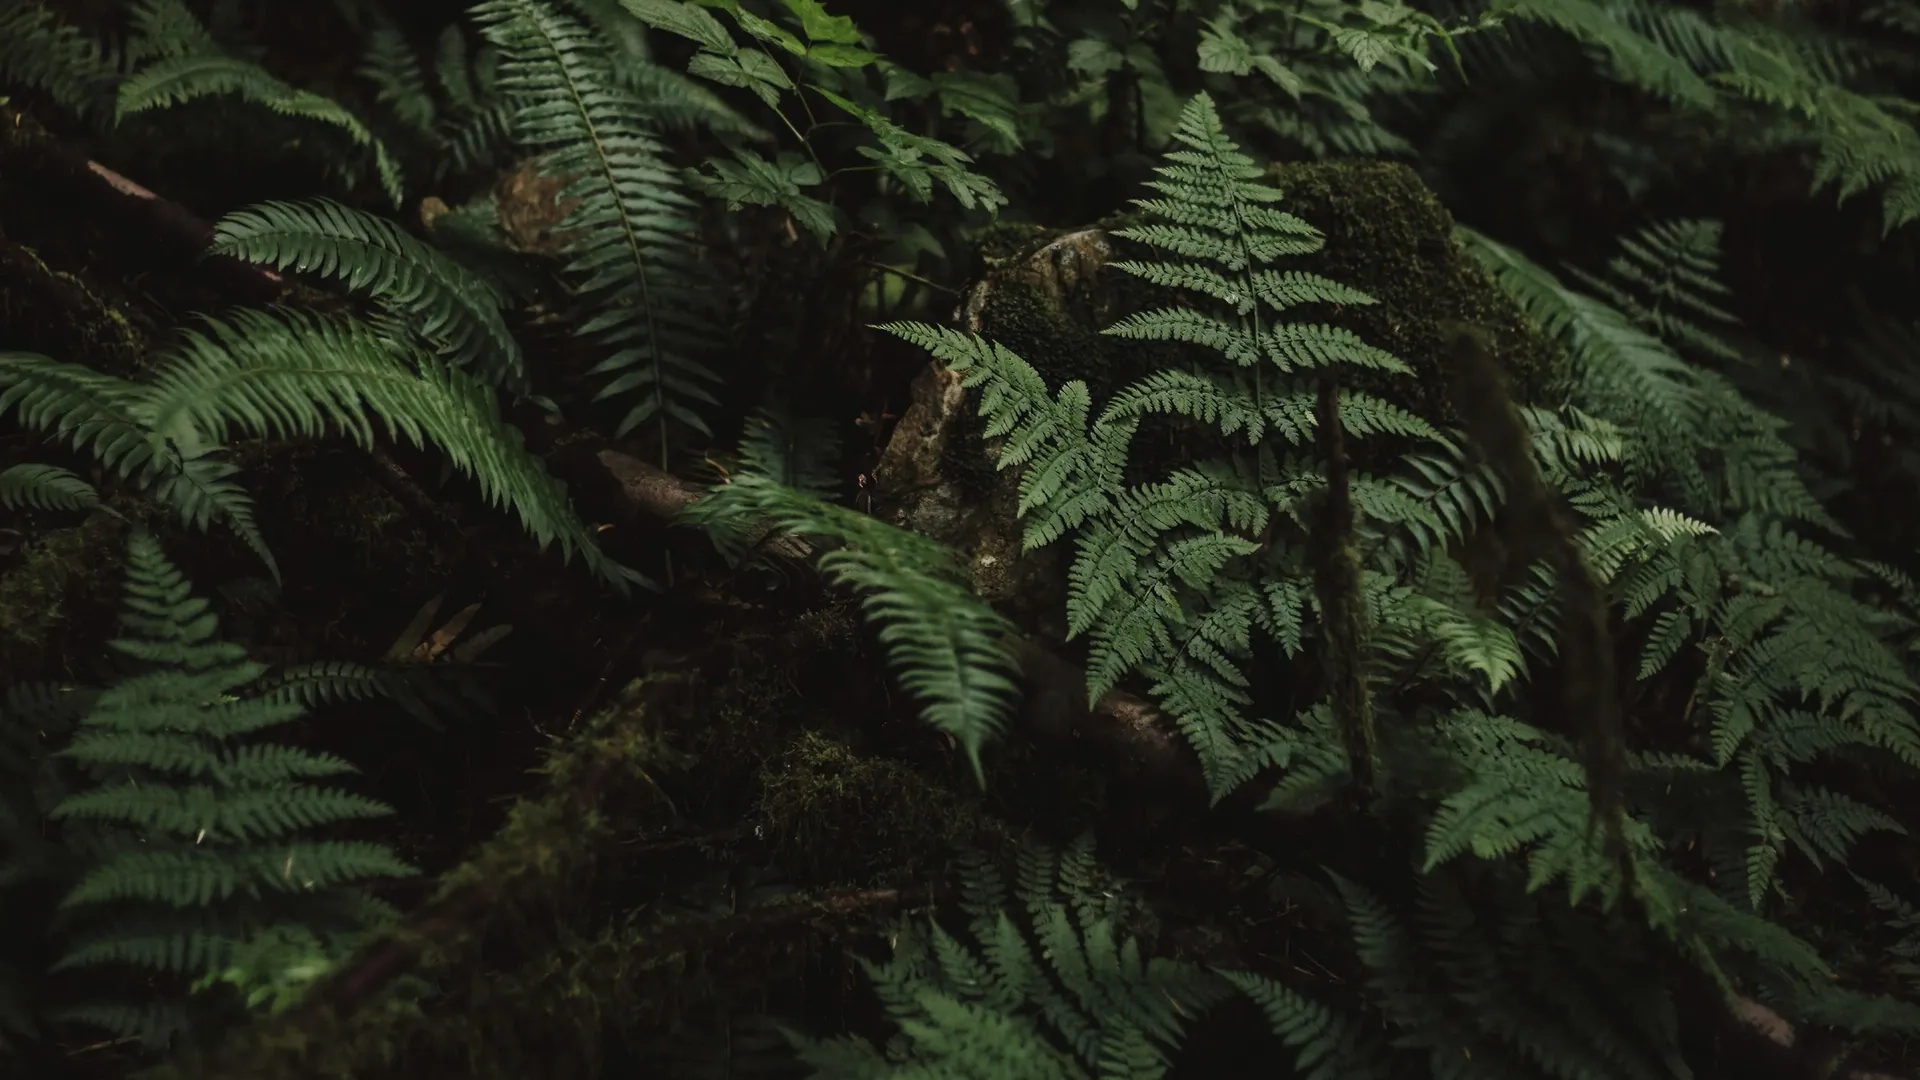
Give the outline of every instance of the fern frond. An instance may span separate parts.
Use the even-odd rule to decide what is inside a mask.
[[[196,439],[182,446],[150,430],[144,412],[145,387],[121,379],[33,354],[0,352],[0,414],[14,408],[23,427],[45,430],[94,455],[104,467],[154,493],[192,527],[203,531],[216,519],[231,527],[277,576],[277,568],[254,519],[251,500],[234,479],[239,469],[210,455],[211,449]]]
[[[427,356],[416,356],[411,368],[392,343],[362,324],[297,313],[241,311],[228,322],[208,320],[203,331],[188,331],[184,345],[161,367],[138,407],[144,426],[167,439],[188,446],[220,445],[232,430],[263,437],[315,437],[334,427],[364,447],[373,445],[377,422],[392,436],[422,447],[433,443],[459,471],[473,478],[490,505],[512,509],[542,548],[558,543],[564,559],[580,556],[592,572],[619,588],[646,583],[640,575],[609,560],[572,509],[565,489],[524,446],[522,434],[503,419],[491,389]]]
[[[225,55],[196,53],[162,58],[129,77],[119,88],[116,105],[118,117],[169,107],[202,97],[234,95],[288,117],[316,122],[342,131],[352,143],[371,153],[381,186],[391,202],[398,207],[404,197],[400,167],[382,140],[375,137],[355,115],[329,97],[289,86],[253,62]]]
[[[1031,846],[1018,852],[1015,898],[1024,910],[1016,914],[1002,906],[1006,892],[997,868],[977,858],[962,860],[961,878],[971,919],[965,938],[939,924],[902,928],[887,964],[865,964],[888,1018],[902,1032],[885,1053],[861,1039],[818,1041],[790,1035],[816,1077],[947,1076],[1156,1080],[1166,1074],[1186,1021],[1226,996],[1227,986],[1216,976],[1189,965],[1147,956],[1141,942],[1120,932],[1122,905],[1110,887],[1103,889],[1086,840],[1063,854]]]
[[[85,767],[98,782],[61,800],[49,813],[55,822],[81,818],[101,825],[115,842],[80,874],[61,902],[77,926],[54,970],[116,964],[187,974],[219,973],[290,897],[300,897],[313,926],[349,926],[375,909],[356,903],[353,887],[371,878],[415,873],[384,844],[307,839],[306,833],[329,824],[390,813],[388,807],[357,795],[301,782],[349,770],[344,761],[292,747],[251,741],[250,736],[301,716],[300,705],[241,696],[264,670],[236,646],[218,640],[216,620],[150,535],[140,530],[129,543],[124,637],[111,643],[117,651],[149,667],[100,693],[61,756]],[[153,1036],[165,1030],[120,1007],[96,1003],[76,1015],[122,1033]]]
[[[979,755],[986,741],[1007,727],[1017,695],[1017,668],[1011,649],[1013,625],[968,590],[950,551],[926,537],[890,525],[846,507],[830,504],[754,472],[732,478],[694,506],[690,521],[764,519],[785,533],[837,545],[820,556],[819,567],[831,578],[860,592],[865,613],[880,627],[879,636],[900,682],[922,701],[922,717],[930,725],[953,736],[965,752],[978,780],[985,782]]]
[[[522,393],[528,385],[525,357],[501,317],[505,296],[493,284],[386,220],[322,199],[303,204],[268,202],[229,215],[217,223],[210,252],[274,267],[336,278],[351,288],[367,292],[415,330],[455,366],[475,366],[494,384]]]
[[[55,510],[91,509],[99,505],[98,492],[82,478],[65,469],[52,466],[31,463],[12,466],[0,472],[0,508],[15,510],[25,507]]]
[[[98,122],[111,116],[114,91],[120,77],[118,58],[81,31],[59,19],[49,8],[33,3],[13,3],[0,10],[0,85],[34,89],[86,121]]]
[[[578,201],[559,227],[573,238],[565,248],[579,295],[591,314],[576,332],[596,345],[614,350],[591,373],[612,376],[595,400],[639,396],[616,428],[620,435],[651,419],[659,424],[664,447],[670,421],[710,435],[699,408],[717,403],[709,388],[720,380],[702,358],[712,354],[721,338],[716,290],[704,272],[694,202],[684,193],[679,173],[668,166],[640,102],[616,80],[598,40],[581,25],[538,0],[484,0],[472,13],[505,58],[500,87],[523,103],[514,118],[514,136],[523,147],[544,154],[547,174],[569,178],[562,197]]]

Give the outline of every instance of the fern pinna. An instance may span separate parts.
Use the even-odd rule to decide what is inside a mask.
[[[1186,368],[1154,372],[1120,391],[1095,416],[1086,383],[1070,381],[1051,398],[1041,377],[1027,362],[980,338],[914,323],[883,327],[932,351],[980,392],[987,437],[1004,439],[999,467],[1024,466],[1019,503],[1029,550],[1079,531],[1067,605],[1070,633],[1089,637],[1088,693],[1094,700],[1133,671],[1148,674],[1155,694],[1198,751],[1216,796],[1222,795],[1244,748],[1260,738],[1260,721],[1246,715],[1254,626],[1282,641],[1299,639],[1309,602],[1300,590],[1298,545],[1262,543],[1271,523],[1297,513],[1321,481],[1318,465],[1297,457],[1281,461],[1276,449],[1310,445],[1317,424],[1315,375],[1336,367],[1405,375],[1406,364],[1340,327],[1281,318],[1307,305],[1371,304],[1371,296],[1313,274],[1269,268],[1277,258],[1316,251],[1325,240],[1309,224],[1272,206],[1281,196],[1225,134],[1211,100],[1202,94],[1185,108],[1173,151],[1152,185],[1160,194],[1137,203],[1145,221],[1118,234],[1170,253],[1165,261],[1117,263],[1115,267],[1160,286],[1185,290],[1196,302],[1133,314],[1106,331],[1122,338],[1183,343],[1213,355]],[[1134,435],[1154,413],[1198,421],[1245,443],[1246,451],[1197,463],[1162,482],[1130,487],[1122,481]],[[1338,398],[1338,420],[1347,433],[1435,440],[1439,434],[1429,423],[1374,395],[1348,391]]]
[[[235,983],[252,992],[263,983],[284,982],[290,941],[309,980],[357,934],[390,919],[392,912],[358,887],[367,880],[415,873],[384,843],[315,839],[316,828],[391,812],[377,801],[313,782],[354,771],[339,757],[254,739],[257,734],[301,717],[305,710],[291,695],[248,695],[266,670],[239,647],[216,639],[216,618],[150,536],[141,531],[130,541],[123,636],[111,647],[146,668],[98,694],[61,755],[93,778],[51,809],[51,818],[66,824],[89,863],[63,899],[65,950],[55,970],[116,965]],[[149,1002],[140,1006],[96,1002],[66,1010],[66,1017],[157,1040],[176,1028],[183,1015],[176,1007]],[[278,954],[280,970],[255,970],[263,960]]]

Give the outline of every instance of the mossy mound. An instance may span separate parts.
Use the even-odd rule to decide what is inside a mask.
[[[1345,308],[1328,319],[1408,362],[1420,375],[1414,410],[1432,418],[1452,415],[1444,400],[1446,380],[1434,370],[1444,355],[1442,327],[1452,319],[1476,325],[1490,334],[1516,393],[1523,401],[1537,398],[1565,369],[1565,355],[1530,322],[1515,303],[1453,238],[1454,219],[1413,170],[1403,165],[1377,162],[1295,163],[1272,168],[1269,180],[1286,194],[1282,207],[1321,230],[1328,241],[1318,254],[1289,261],[1293,265],[1370,293],[1379,303],[1369,308]]]

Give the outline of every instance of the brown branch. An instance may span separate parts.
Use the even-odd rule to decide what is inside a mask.
[[[10,118],[17,127],[17,136],[40,154],[46,167],[84,192],[88,192],[131,227],[155,237],[191,259],[204,256],[201,265],[225,287],[252,303],[281,300],[297,288],[289,279],[266,268],[240,260],[205,254],[214,237],[213,225],[183,205],[162,196],[51,136],[21,113]]]

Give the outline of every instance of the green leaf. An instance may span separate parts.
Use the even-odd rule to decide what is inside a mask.
[[[696,54],[689,63],[688,73],[720,84],[747,88],[771,107],[777,105],[781,90],[792,89],[793,83],[772,57],[759,49],[745,49],[727,57],[706,51]]]
[[[820,0],[783,0],[784,5],[801,20],[803,32],[810,42],[849,45],[859,44],[860,34],[851,17],[829,15]]]
[[[1118,70],[1125,64],[1125,56],[1107,40],[1095,37],[1085,37],[1069,43],[1067,54],[1068,67],[1089,78],[1099,78]]]
[[[929,79],[891,62],[883,62],[882,71],[886,86],[884,100],[889,102],[905,98],[913,99],[922,98],[934,92],[934,83]]]
[[[1213,20],[1202,30],[1198,50],[1199,65],[1202,71],[1240,76],[1248,74],[1253,70],[1254,54],[1250,45],[1236,33],[1231,16],[1224,15]]]
[[[881,147],[861,146],[858,151],[903,185],[918,202],[930,201],[936,180],[965,208],[979,206],[992,212],[1007,203],[1006,197],[991,180],[970,171],[971,157],[952,145],[907,131],[876,112],[817,85],[811,89],[857,119],[878,137]]]
[[[804,43],[793,33],[773,22],[740,8],[736,0],[726,0],[716,5],[730,14],[744,31],[758,40],[776,45],[794,55],[804,55],[807,51]]]
[[[999,138],[991,149],[1006,152],[1017,150],[1022,144],[1019,128],[1021,116],[1018,85],[1010,75],[973,72],[943,73],[934,75],[932,81],[943,114],[958,113],[982,125]]]
[[[57,510],[90,509],[100,504],[96,490],[82,478],[66,469],[43,464],[22,463],[0,471],[0,508],[13,509],[28,507]]]
[[[703,8],[677,0],[619,0],[627,11],[652,27],[693,40],[706,49],[725,55],[731,55],[737,50],[737,46],[722,24]]]
[[[792,152],[782,153],[776,162],[750,150],[736,151],[732,162],[715,159],[706,163],[712,174],[694,173],[694,183],[709,194],[726,200],[729,210],[737,210],[743,205],[777,206],[788,211],[797,223],[824,244],[836,230],[834,210],[831,204],[803,195],[800,188],[818,185],[823,180],[819,168],[812,162]]]
[[[808,59],[831,67],[856,68],[868,66],[879,59],[879,54],[857,47],[831,43],[813,45],[806,53]]]

